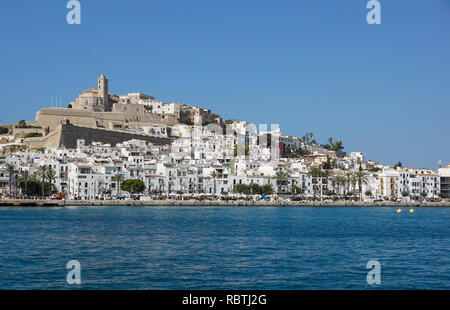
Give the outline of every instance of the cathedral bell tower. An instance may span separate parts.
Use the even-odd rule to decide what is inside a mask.
[[[103,104],[103,111],[110,111],[109,103],[108,86],[108,81],[104,75],[103,74],[99,77],[98,82],[98,96],[102,98]]]

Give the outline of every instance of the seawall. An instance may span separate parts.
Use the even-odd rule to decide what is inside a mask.
[[[259,206],[263,207],[286,206],[300,207],[304,206],[331,207],[417,207],[450,207],[450,202],[436,202],[414,203],[378,202],[374,203],[370,202],[332,201],[313,202],[309,201],[248,201],[244,200],[226,201],[214,201],[206,200],[202,201],[192,200],[152,200],[146,201],[124,200],[91,200],[87,201],[73,200],[18,200],[0,200],[0,207],[55,207],[78,206],[92,207],[99,206]]]

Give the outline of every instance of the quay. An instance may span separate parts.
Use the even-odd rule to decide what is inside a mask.
[[[149,200],[145,201],[135,200],[32,200],[10,199],[8,200],[0,200],[0,207],[65,207],[76,206],[85,207],[108,206],[200,206],[231,206],[249,206],[272,207],[276,206],[309,207],[395,207],[450,207],[450,202],[424,202],[420,203],[414,202],[403,203],[387,201],[383,202],[339,201],[288,201],[284,200],[278,201],[272,201],[232,200],[227,201],[221,200],[177,200],[173,199],[161,200]]]
[[[64,205],[64,201],[56,200],[48,200],[42,199],[38,200],[32,199],[1,199],[0,202],[0,207],[63,207]]]

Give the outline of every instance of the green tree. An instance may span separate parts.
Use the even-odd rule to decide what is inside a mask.
[[[394,169],[397,168],[402,168],[402,163],[399,161],[395,166],[394,164]]]
[[[288,145],[285,149],[284,156],[287,158],[301,158],[305,156],[310,153],[306,150],[307,149],[300,146],[294,144],[292,145]]]
[[[50,167],[49,165],[46,173],[46,177],[48,181],[49,185],[49,191],[50,189],[49,195],[51,195],[53,190],[53,181],[57,180],[56,179],[56,175],[53,169],[51,169],[51,165]]]
[[[24,170],[21,174],[21,176],[19,180],[19,188],[20,186],[20,182],[23,182],[24,188],[22,191],[22,195],[28,196],[28,185],[31,179],[31,178],[30,174],[28,170]]]
[[[345,179],[346,193],[350,192],[351,190],[350,186],[352,182],[353,178],[353,176],[351,172],[347,172],[344,177]]]
[[[343,176],[335,176],[334,179],[334,181],[338,188],[337,193],[340,194],[342,193],[341,188],[345,186],[346,182],[346,178]]]
[[[330,170],[334,168],[335,166],[335,161],[329,156],[327,156],[327,158],[326,162],[323,163],[322,166],[323,169]]]
[[[359,195],[360,200],[362,200],[362,188],[363,184],[368,184],[368,180],[367,173],[363,171],[359,171],[355,172],[354,176],[356,180],[358,185]]]
[[[20,120],[18,123],[17,127],[22,128],[26,128],[27,126],[26,121],[24,120]]]
[[[47,176],[47,171],[49,170],[49,166],[45,165],[42,165],[38,167],[37,174],[41,179],[42,180],[41,185],[41,190],[42,198],[45,198],[45,180]]]
[[[337,153],[338,153],[342,152],[344,148],[343,145],[342,141],[336,141],[331,137],[330,137],[327,144],[323,145],[324,148],[328,150],[334,151]]]
[[[296,196],[300,194],[301,194],[301,190],[298,186],[292,185],[291,188],[291,194],[292,196]]]
[[[278,194],[281,193],[281,189],[284,182],[285,181],[288,179],[289,175],[284,171],[280,170],[281,171],[277,171],[275,177],[274,175],[274,179],[276,179],[277,185],[277,190]]]
[[[100,191],[101,194],[104,195],[111,195],[112,193],[112,192],[111,188],[104,188],[102,187]]]
[[[3,135],[8,133],[9,132],[8,128],[0,126],[0,135]]]
[[[129,179],[122,182],[121,189],[132,194],[142,193],[145,189],[145,185],[143,181],[138,179]]]
[[[325,196],[331,196],[335,195],[335,192],[332,190],[326,190],[324,193]]]
[[[323,184],[328,184],[328,180],[332,174],[332,171],[328,169],[324,169],[326,170],[321,170],[320,175],[321,184],[320,186],[321,196],[322,198],[323,190]],[[325,180],[326,182],[323,181]]]
[[[302,142],[308,145],[309,144],[312,142],[313,141],[311,141],[314,135],[313,133],[307,132],[306,132],[304,136],[301,139]]]
[[[42,193],[42,182],[41,182],[33,177],[32,177],[28,180],[27,185],[25,190],[25,183],[23,179],[19,180],[19,187],[21,188],[22,192],[23,193],[24,193],[28,196],[40,196]],[[50,185],[47,181],[44,184],[44,192],[48,192],[50,189]]]
[[[210,175],[206,178],[211,179],[213,179],[214,185],[214,195],[216,195],[216,184],[217,178],[220,178],[221,176],[221,174],[217,173],[217,171],[215,170],[213,171],[212,171]]]
[[[12,163],[8,163],[6,166],[6,169],[8,173],[9,177],[9,196],[12,197],[12,190],[13,186],[12,181],[14,176],[17,171],[15,167]]]
[[[316,167],[312,167],[308,173],[309,177],[310,175],[312,179],[313,189],[313,194],[314,198],[316,197],[319,184],[319,180],[318,180],[322,173],[320,168]]]
[[[423,199],[425,199],[428,195],[429,194],[425,191],[422,191],[420,194]]]
[[[121,174],[117,174],[112,177],[112,181],[115,182],[116,182],[116,186],[117,196],[121,195],[120,194],[121,187],[121,183],[124,179],[124,176]]]
[[[254,194],[261,194],[261,190],[259,185],[255,183],[251,183],[253,184],[250,184],[251,193]]]
[[[250,195],[252,194],[251,187],[249,185],[243,184],[238,184],[234,186],[234,191],[239,193],[241,194]]]
[[[262,186],[261,187],[261,194],[267,195],[271,195],[273,193],[273,189],[271,184],[266,184]]]
[[[358,183],[357,177],[356,177],[354,173],[352,176],[351,182],[353,195],[355,194],[356,190],[356,186]]]

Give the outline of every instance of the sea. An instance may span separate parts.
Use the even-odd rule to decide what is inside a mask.
[[[450,208],[415,207],[412,213],[409,208],[403,208],[400,214],[396,208],[380,207],[113,207],[17,208],[0,208],[0,289],[87,289],[146,289],[282,290],[339,289],[347,290],[394,289],[450,289]],[[70,273],[70,279],[78,278],[80,283],[68,280]]]

